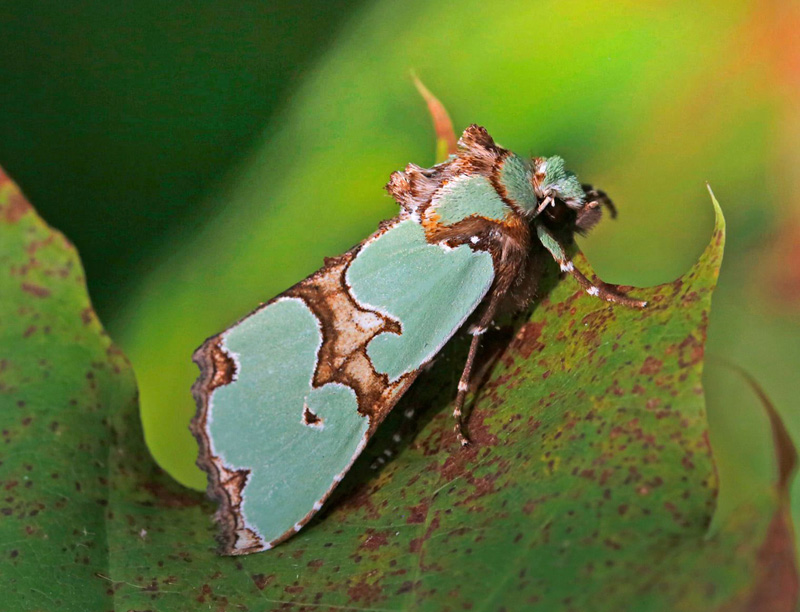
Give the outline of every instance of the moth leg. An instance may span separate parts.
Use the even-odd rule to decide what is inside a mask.
[[[583,184],[582,187],[584,190],[589,201],[583,208],[589,210],[598,206],[603,206],[607,208],[612,219],[617,217],[617,210],[610,197],[603,191],[595,188],[589,184]]]
[[[469,332],[472,336],[468,356],[458,384],[458,389],[453,412],[453,416],[455,420],[454,431],[461,446],[469,445],[469,438],[464,434],[462,412],[469,386],[473,365],[479,346],[481,337],[487,330],[492,321],[507,290],[500,289],[493,292],[491,298],[477,324],[473,325]]]
[[[606,301],[623,305],[634,308],[645,308],[648,302],[627,297],[616,292],[611,289],[595,285],[575,267],[573,262],[567,257],[565,249],[558,241],[544,226],[536,224],[538,238],[560,266],[561,270],[570,273],[589,295],[596,296]]]
[[[577,233],[584,234],[592,229],[600,220],[602,216],[603,208],[607,209],[612,219],[616,217],[617,213],[613,203],[606,193],[600,190],[596,190],[590,185],[582,185],[586,194],[587,202],[578,210],[575,222],[575,229]]]

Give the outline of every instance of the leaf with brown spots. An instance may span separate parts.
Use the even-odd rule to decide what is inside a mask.
[[[105,512],[109,511],[109,454],[113,445],[107,418],[113,413],[136,411],[135,383],[127,361],[110,343],[91,309],[77,252],[62,236],[45,225],[9,178],[0,170],[0,405],[0,428],[4,432],[0,453],[0,591],[4,594],[2,608],[12,610],[104,610],[112,607],[111,583],[99,577],[109,573]]]
[[[2,351],[0,358],[0,416],[3,442],[0,504],[1,580],[16,609],[101,610],[273,610],[364,609],[479,610],[791,610],[797,594],[791,527],[784,501],[792,473],[791,442],[778,434],[780,478],[736,509],[708,536],[717,493],[700,380],[706,321],[722,254],[725,227],[719,212],[713,241],[693,270],[674,283],[636,292],[653,304],[644,312],[609,306],[583,294],[570,278],[551,278],[540,302],[509,344],[503,331],[488,339],[484,354],[500,354],[494,369],[484,363],[485,381],[474,396],[469,428],[475,444],[460,450],[453,436],[449,406],[466,349],[464,342],[452,343],[398,406],[325,509],[296,537],[272,551],[243,558],[221,557],[215,553],[212,505],[169,479],[151,460],[144,444],[128,364],[107,339],[90,309],[75,251],[17,199],[13,215],[0,198],[0,232]],[[380,471],[369,467],[409,422],[403,413],[416,409],[415,428]],[[33,295],[23,284],[47,289],[48,295]],[[4,179],[2,194],[16,190]]]

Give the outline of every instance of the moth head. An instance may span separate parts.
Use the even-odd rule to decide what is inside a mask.
[[[587,232],[598,223],[602,215],[601,205],[607,206],[614,217],[613,205],[604,193],[593,189],[587,185],[582,185],[574,174],[565,168],[564,160],[559,155],[547,158],[535,158],[533,162],[532,185],[538,204],[533,216],[551,227],[581,233]]]
[[[548,158],[535,158],[532,181],[534,192],[542,207],[546,203],[552,206],[559,202],[571,209],[576,210],[583,208],[586,200],[586,193],[574,173],[566,170],[564,160],[558,156],[553,156]]]

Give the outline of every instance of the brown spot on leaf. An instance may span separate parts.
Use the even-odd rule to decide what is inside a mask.
[[[366,605],[375,603],[383,599],[381,585],[377,583],[370,584],[366,580],[362,580],[347,589],[347,592],[351,602],[355,602]]]
[[[397,595],[408,593],[412,591],[413,589],[413,582],[409,581],[404,581],[396,593]]]
[[[663,362],[650,354],[645,360],[644,364],[640,370],[640,373],[646,375],[653,375],[658,373],[662,370]]]
[[[9,224],[15,224],[32,208],[23,195],[17,189],[15,185],[12,192],[8,196],[7,202],[2,208],[4,221]],[[0,189],[11,183],[10,179],[0,169]]]
[[[692,335],[689,335],[679,346],[679,355],[678,357],[680,366],[685,368],[686,367],[697,365],[702,361],[704,353],[704,344]]]
[[[513,350],[519,351],[523,359],[528,359],[534,351],[538,352],[544,349],[545,345],[540,340],[545,323],[544,321],[528,323],[519,331],[515,339]]]
[[[388,540],[387,535],[384,531],[379,533],[368,533],[366,540],[362,543],[361,547],[367,550],[374,551],[387,544],[388,544]]]
[[[38,298],[44,298],[49,297],[51,293],[50,289],[31,283],[27,282],[23,282],[21,285],[22,290]]]
[[[93,321],[95,317],[95,313],[91,307],[86,307],[81,312],[81,319],[84,325],[88,325]]]
[[[159,482],[147,482],[141,487],[151,493],[161,506],[171,508],[183,508],[195,506],[202,503],[202,496],[198,494],[185,489],[180,489],[168,486]]]
[[[412,524],[421,524],[425,522],[428,510],[428,504],[424,499],[421,503],[413,507],[409,508],[409,513],[405,523]]]
[[[748,604],[744,609],[748,611],[794,612],[800,591],[798,583],[798,570],[795,556],[794,533],[791,523],[790,513],[785,509],[775,515],[769,526],[764,542],[758,552],[758,578]]]

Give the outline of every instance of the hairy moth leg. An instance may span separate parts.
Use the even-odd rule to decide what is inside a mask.
[[[469,445],[469,440],[463,430],[463,418],[462,411],[468,390],[475,358],[479,347],[481,337],[487,330],[497,312],[499,306],[507,292],[508,287],[498,286],[494,290],[486,307],[478,322],[470,328],[469,332],[472,336],[467,359],[458,384],[458,388],[454,406],[453,415],[455,420],[454,431],[461,446]]]
[[[595,189],[591,184],[583,184],[582,187],[585,191],[588,202],[582,210],[590,210],[599,206],[603,206],[608,210],[611,217],[614,220],[617,216],[617,210],[610,197],[603,190]],[[580,218],[580,211],[579,213],[579,220]]]
[[[575,267],[573,262],[569,259],[563,246],[543,225],[536,223],[538,238],[560,266],[561,270],[570,273],[589,295],[596,296],[606,301],[619,304],[633,308],[643,308],[647,306],[647,302],[630,298],[607,287],[595,285]]]

